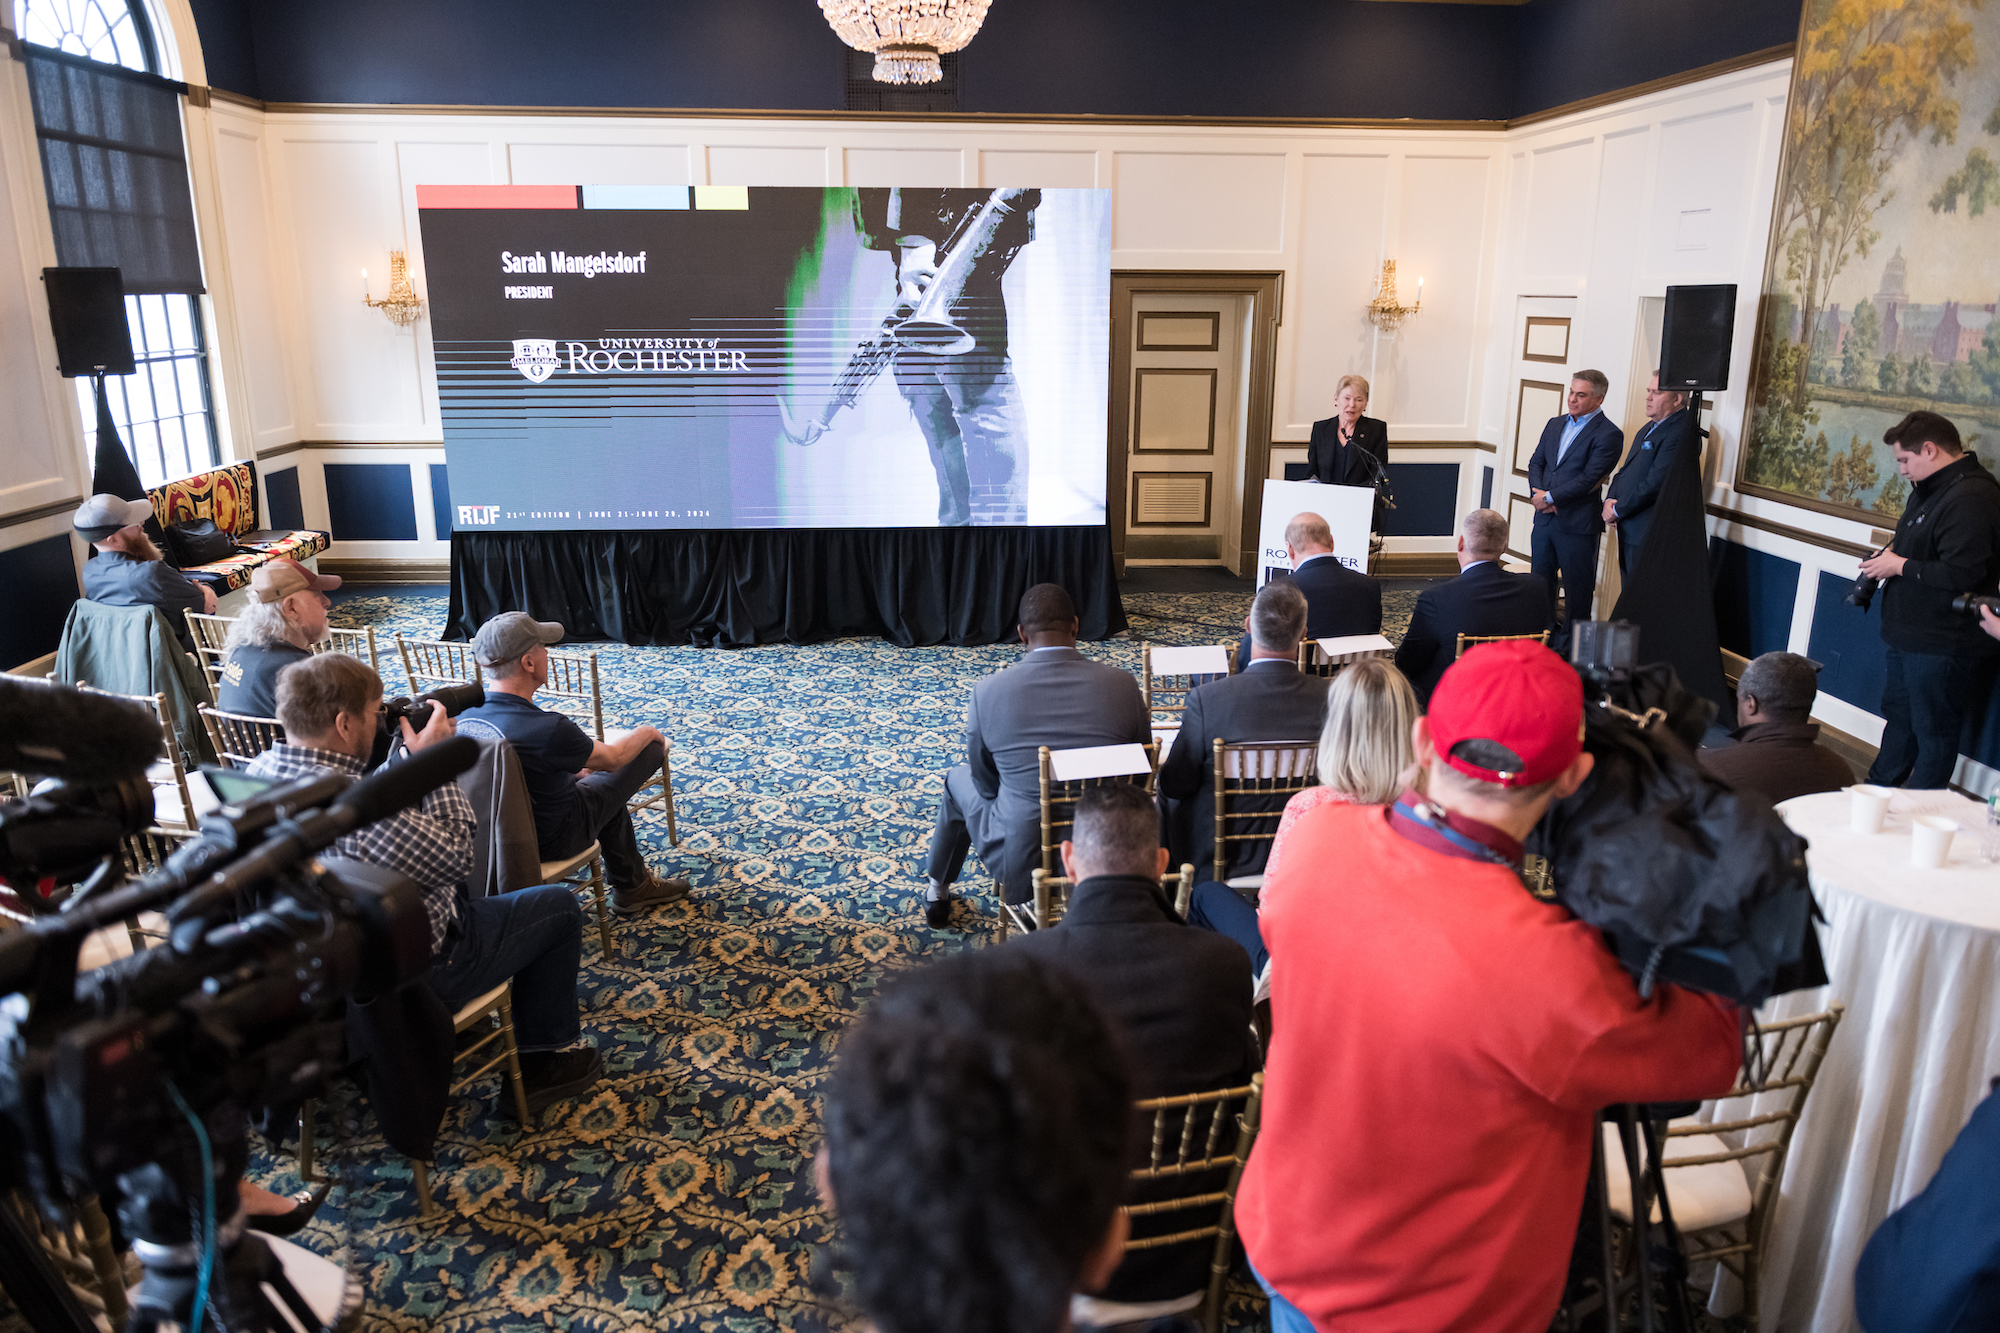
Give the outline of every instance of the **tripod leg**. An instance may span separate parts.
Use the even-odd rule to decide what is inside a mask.
[[[1607,1162],[1603,1151],[1601,1134],[1593,1133],[1593,1156],[1590,1191],[1593,1206],[1597,1213],[1600,1247],[1603,1312],[1602,1326],[1606,1333],[1617,1333],[1617,1277],[1612,1244],[1612,1222],[1606,1185]]]
[[[85,1198],[78,1207],[89,1259],[96,1274],[99,1293],[104,1302],[107,1315],[115,1325],[125,1320],[128,1310],[125,1294],[124,1276],[113,1248],[110,1225],[97,1197],[93,1195]]]
[[[1646,1180],[1638,1154],[1633,1109],[1629,1104],[1617,1108],[1619,1135],[1626,1159],[1632,1203],[1632,1222],[1636,1260],[1641,1333],[1652,1333],[1655,1328],[1650,1238],[1651,1234],[1650,1218],[1652,1197],[1646,1189]]]

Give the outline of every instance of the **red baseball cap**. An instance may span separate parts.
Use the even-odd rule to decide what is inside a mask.
[[[1582,751],[1583,695],[1580,676],[1555,653],[1538,643],[1522,640],[1476,645],[1445,671],[1432,695],[1427,716],[1434,749],[1452,768],[1475,779],[1510,787],[1539,785],[1562,774]]]

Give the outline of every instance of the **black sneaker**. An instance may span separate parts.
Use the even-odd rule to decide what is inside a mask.
[[[931,928],[940,930],[949,928],[951,921],[953,898],[948,894],[936,899],[925,901],[924,908],[927,925]]]
[[[628,889],[612,888],[611,903],[613,912],[622,917],[636,915],[653,907],[684,898],[691,892],[691,883],[685,879],[668,879],[649,873],[645,881]]]
[[[519,1055],[529,1115],[537,1120],[546,1107],[577,1096],[594,1084],[603,1073],[603,1058],[595,1047],[579,1047],[557,1052],[524,1052]],[[512,1096],[503,1096],[503,1105],[512,1107]]]

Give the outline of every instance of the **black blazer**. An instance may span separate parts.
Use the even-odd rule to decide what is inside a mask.
[[[1137,876],[1097,876],[1077,884],[1061,923],[1005,944],[1075,974],[1122,1030],[1133,1060],[1137,1097],[1169,1096],[1243,1085],[1254,1071],[1256,1058],[1250,1038],[1252,983],[1247,952],[1229,937],[1182,924],[1155,881]],[[1129,1254],[1102,1294],[1107,1299],[1131,1302],[1171,1299],[1205,1287],[1212,1240]],[[1185,1226],[1186,1213],[1135,1219],[1135,1235],[1163,1234]],[[1134,1141],[1140,1153],[1152,1133],[1149,1116],[1145,1136]]]
[[[1374,479],[1366,462],[1353,449],[1340,447],[1337,434],[1338,416],[1313,423],[1308,450],[1308,461],[1312,477],[1325,484],[1374,486]],[[1377,465],[1387,468],[1386,422],[1363,415],[1357,420],[1351,444],[1367,452]]]
[[[1250,666],[1242,673],[1196,687],[1187,694],[1181,731],[1160,767],[1157,785],[1162,795],[1183,803],[1175,811],[1181,822],[1169,844],[1188,847],[1198,878],[1213,878],[1214,850],[1213,742],[1227,742],[1290,740],[1317,742],[1324,721],[1329,680],[1300,672],[1293,663],[1266,661]],[[1261,874],[1270,846],[1267,841],[1232,845],[1225,878]],[[1276,824],[1250,820],[1230,832],[1270,832]],[[1263,802],[1281,814],[1284,799]]]
[[[1609,485],[1606,498],[1617,502],[1617,525],[1622,541],[1635,548],[1643,542],[1662,486],[1682,450],[1700,451],[1691,413],[1685,407],[1657,423],[1648,422],[1635,437],[1631,454]]]
[[[1587,535],[1603,532],[1601,485],[1616,467],[1624,449],[1624,433],[1600,412],[1584,427],[1559,464],[1557,459],[1567,415],[1554,416],[1546,425],[1528,465],[1529,487],[1547,491],[1557,510],[1554,515],[1536,511],[1533,522],[1538,529],[1553,524],[1559,532]]]
[[[1382,626],[1382,594],[1380,584],[1367,575],[1342,564],[1334,555],[1311,558],[1288,576],[1306,597],[1308,606],[1307,637],[1314,639],[1379,634]],[[1247,633],[1240,636],[1235,666],[1239,672],[1250,661],[1251,643]]]
[[[1395,655],[1395,666],[1410,680],[1421,702],[1427,703],[1443,672],[1455,661],[1457,635],[1532,634],[1550,629],[1554,620],[1551,592],[1547,581],[1529,573],[1508,572],[1496,561],[1486,561],[1467,568],[1458,576],[1419,595],[1408,630]]]

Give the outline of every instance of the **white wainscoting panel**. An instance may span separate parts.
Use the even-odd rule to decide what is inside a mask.
[[[508,145],[509,179],[514,184],[686,185],[692,183],[687,144],[569,143],[516,142]]]
[[[262,135],[219,125],[215,137],[219,201],[227,233],[235,336],[243,380],[242,400],[249,403],[251,447],[284,444],[299,437],[289,366],[292,331],[278,300]]]
[[[979,184],[989,188],[1023,186],[1058,188],[1093,188],[1097,185],[1096,174],[1097,153],[1089,151],[1054,151],[988,150],[980,154]]]
[[[1489,157],[1412,155],[1404,159],[1397,254],[1398,268],[1398,300],[1406,306],[1416,300],[1418,278],[1425,279],[1422,312],[1404,324],[1394,340],[1394,374],[1384,376],[1388,395],[1377,414],[1402,425],[1397,438],[1468,438],[1474,430],[1477,331],[1484,314],[1481,300],[1485,268],[1489,181],[1494,168]]]
[[[1286,160],[1283,154],[1264,152],[1194,153],[1125,151],[1116,154],[1113,246],[1115,250],[1170,252],[1261,252],[1273,254],[1281,250],[1285,219]]]
[[[923,148],[848,148],[845,152],[846,183],[851,186],[872,187],[908,186],[913,187],[951,188],[968,184],[963,151]]]
[[[708,174],[707,184],[741,186],[822,186],[834,183],[828,171],[833,150],[825,146],[729,144],[709,146],[707,150]]]
[[[1303,238],[1294,291],[1287,293],[1294,363],[1289,403],[1281,416],[1283,432],[1305,439],[1313,422],[1335,414],[1338,378],[1347,373],[1374,374],[1375,330],[1363,311],[1375,290],[1388,222],[1390,156],[1386,151],[1363,154],[1305,154],[1302,161],[1301,224]]]

